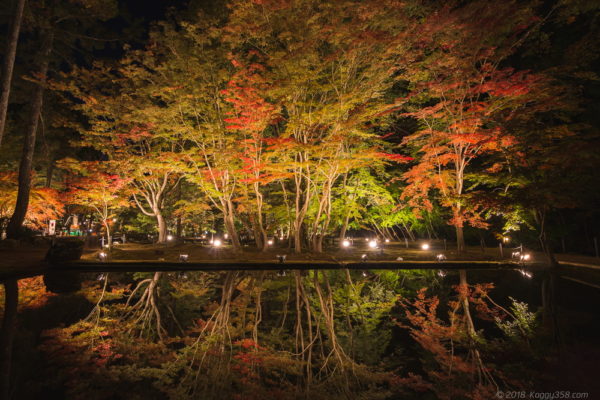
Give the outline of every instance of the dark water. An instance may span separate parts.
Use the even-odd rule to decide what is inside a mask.
[[[13,328],[4,327],[3,334],[14,333],[10,365],[4,345],[1,376],[8,379],[8,399],[295,399],[470,399],[515,398],[600,398],[598,371],[600,356],[600,292],[596,273],[565,270],[481,270],[464,272],[461,286],[460,271],[424,270],[359,270],[299,271],[276,271],[56,273],[18,280],[18,311]],[[8,281],[4,314],[9,317],[15,306]]]

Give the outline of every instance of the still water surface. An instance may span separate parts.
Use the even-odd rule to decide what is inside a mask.
[[[600,290],[580,283],[589,278],[565,278],[560,271],[502,270],[453,271],[436,270],[321,270],[186,272],[166,272],[56,273],[18,280],[18,309],[10,370],[3,366],[2,376],[9,376],[9,396],[14,399],[298,399],[491,399],[506,391],[590,393],[587,398],[600,398],[597,379],[600,354]],[[4,314],[15,308],[7,295]]]

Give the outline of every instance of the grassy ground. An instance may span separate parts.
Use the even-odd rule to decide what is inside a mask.
[[[288,260],[326,261],[359,261],[364,253],[371,261],[394,261],[400,257],[406,261],[435,261],[437,254],[444,254],[448,260],[483,261],[501,260],[499,248],[487,248],[483,250],[479,247],[468,247],[466,252],[459,256],[449,243],[446,251],[442,241],[427,241],[431,247],[426,251],[420,247],[425,241],[410,243],[407,249],[404,242],[393,242],[383,245],[383,251],[370,249],[365,241],[356,241],[349,249],[330,248],[322,254],[306,253],[297,255],[290,249],[279,247],[270,248],[267,252],[261,252],[251,247],[245,247],[243,252],[237,253],[229,246],[224,246],[218,250],[211,247],[198,244],[176,244],[158,245],[129,243],[124,245],[116,245],[110,253],[111,261],[127,260],[152,261],[179,261],[179,254],[188,254],[188,262],[199,262],[220,260],[245,262],[250,261],[275,261],[278,254],[286,254]],[[34,273],[41,272],[47,267],[43,259],[48,249],[47,245],[31,245],[23,244],[11,249],[0,249],[0,278],[17,273]],[[600,270],[600,258],[569,254],[557,254],[558,260],[591,266],[596,266]],[[83,260],[96,260],[100,249],[96,248],[85,249]],[[542,254],[532,252],[532,262],[544,263],[545,259]],[[504,249],[504,259],[509,259],[513,249],[509,247]]]

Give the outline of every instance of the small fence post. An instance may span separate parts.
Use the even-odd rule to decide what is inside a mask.
[[[504,258],[503,247],[502,241],[500,241],[499,244],[500,257],[503,258]]]
[[[599,258],[600,257],[598,243],[598,238],[596,237],[594,237],[594,241],[595,257]]]

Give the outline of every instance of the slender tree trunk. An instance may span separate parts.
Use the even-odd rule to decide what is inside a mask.
[[[4,281],[5,296],[4,307],[4,314],[2,324],[2,329],[0,333],[0,400],[8,400],[10,396],[10,384],[13,343],[16,329],[17,319],[18,293],[18,284],[16,279]]]
[[[224,214],[224,220],[225,228],[228,234],[231,239],[232,245],[235,251],[240,251],[242,247],[241,246],[236,228],[235,227],[235,223],[232,212],[230,208],[231,204],[227,204],[229,205],[225,208],[226,212]]]
[[[462,226],[457,226],[455,227],[456,231],[457,249],[457,253],[463,253],[465,250],[464,232]]]
[[[344,239],[345,241],[348,225],[349,225],[350,217],[350,213],[349,211],[346,215],[340,231],[339,240],[339,246],[342,247],[342,243]]]
[[[106,218],[105,217],[103,225],[105,226],[107,238],[107,245],[110,250],[112,248],[112,244],[111,235],[109,224]]]
[[[53,31],[49,31],[45,37],[42,52],[41,66],[39,70],[39,81],[33,93],[31,113],[26,129],[22,156],[19,167],[17,200],[15,206],[13,214],[7,228],[7,237],[13,239],[19,238],[21,232],[21,228],[27,212],[31,188],[31,177],[37,130],[43,103],[44,88],[48,71],[50,54],[52,49],[53,41]]]
[[[176,236],[179,241],[182,237],[182,219],[180,214],[176,219]],[[180,181],[177,186],[177,200],[181,202],[182,196],[182,190],[181,185],[182,185],[181,181]]]
[[[8,106],[15,58],[17,47],[25,0],[16,0],[15,10],[7,39],[6,50],[4,56],[4,60],[1,73],[0,100],[0,146],[1,146],[4,133]]]
[[[55,166],[53,160],[48,166],[46,172],[46,181],[45,185],[47,188],[51,187]]]
[[[160,210],[156,209],[154,212],[157,220],[158,230],[158,243],[165,243],[167,240],[167,225],[165,220]]]
[[[546,256],[547,260],[551,267],[555,267],[559,265],[555,257],[550,244],[547,237],[546,226],[546,211],[537,209],[539,210],[535,210],[535,219],[539,227],[539,234],[538,238],[541,247],[543,251]]]

